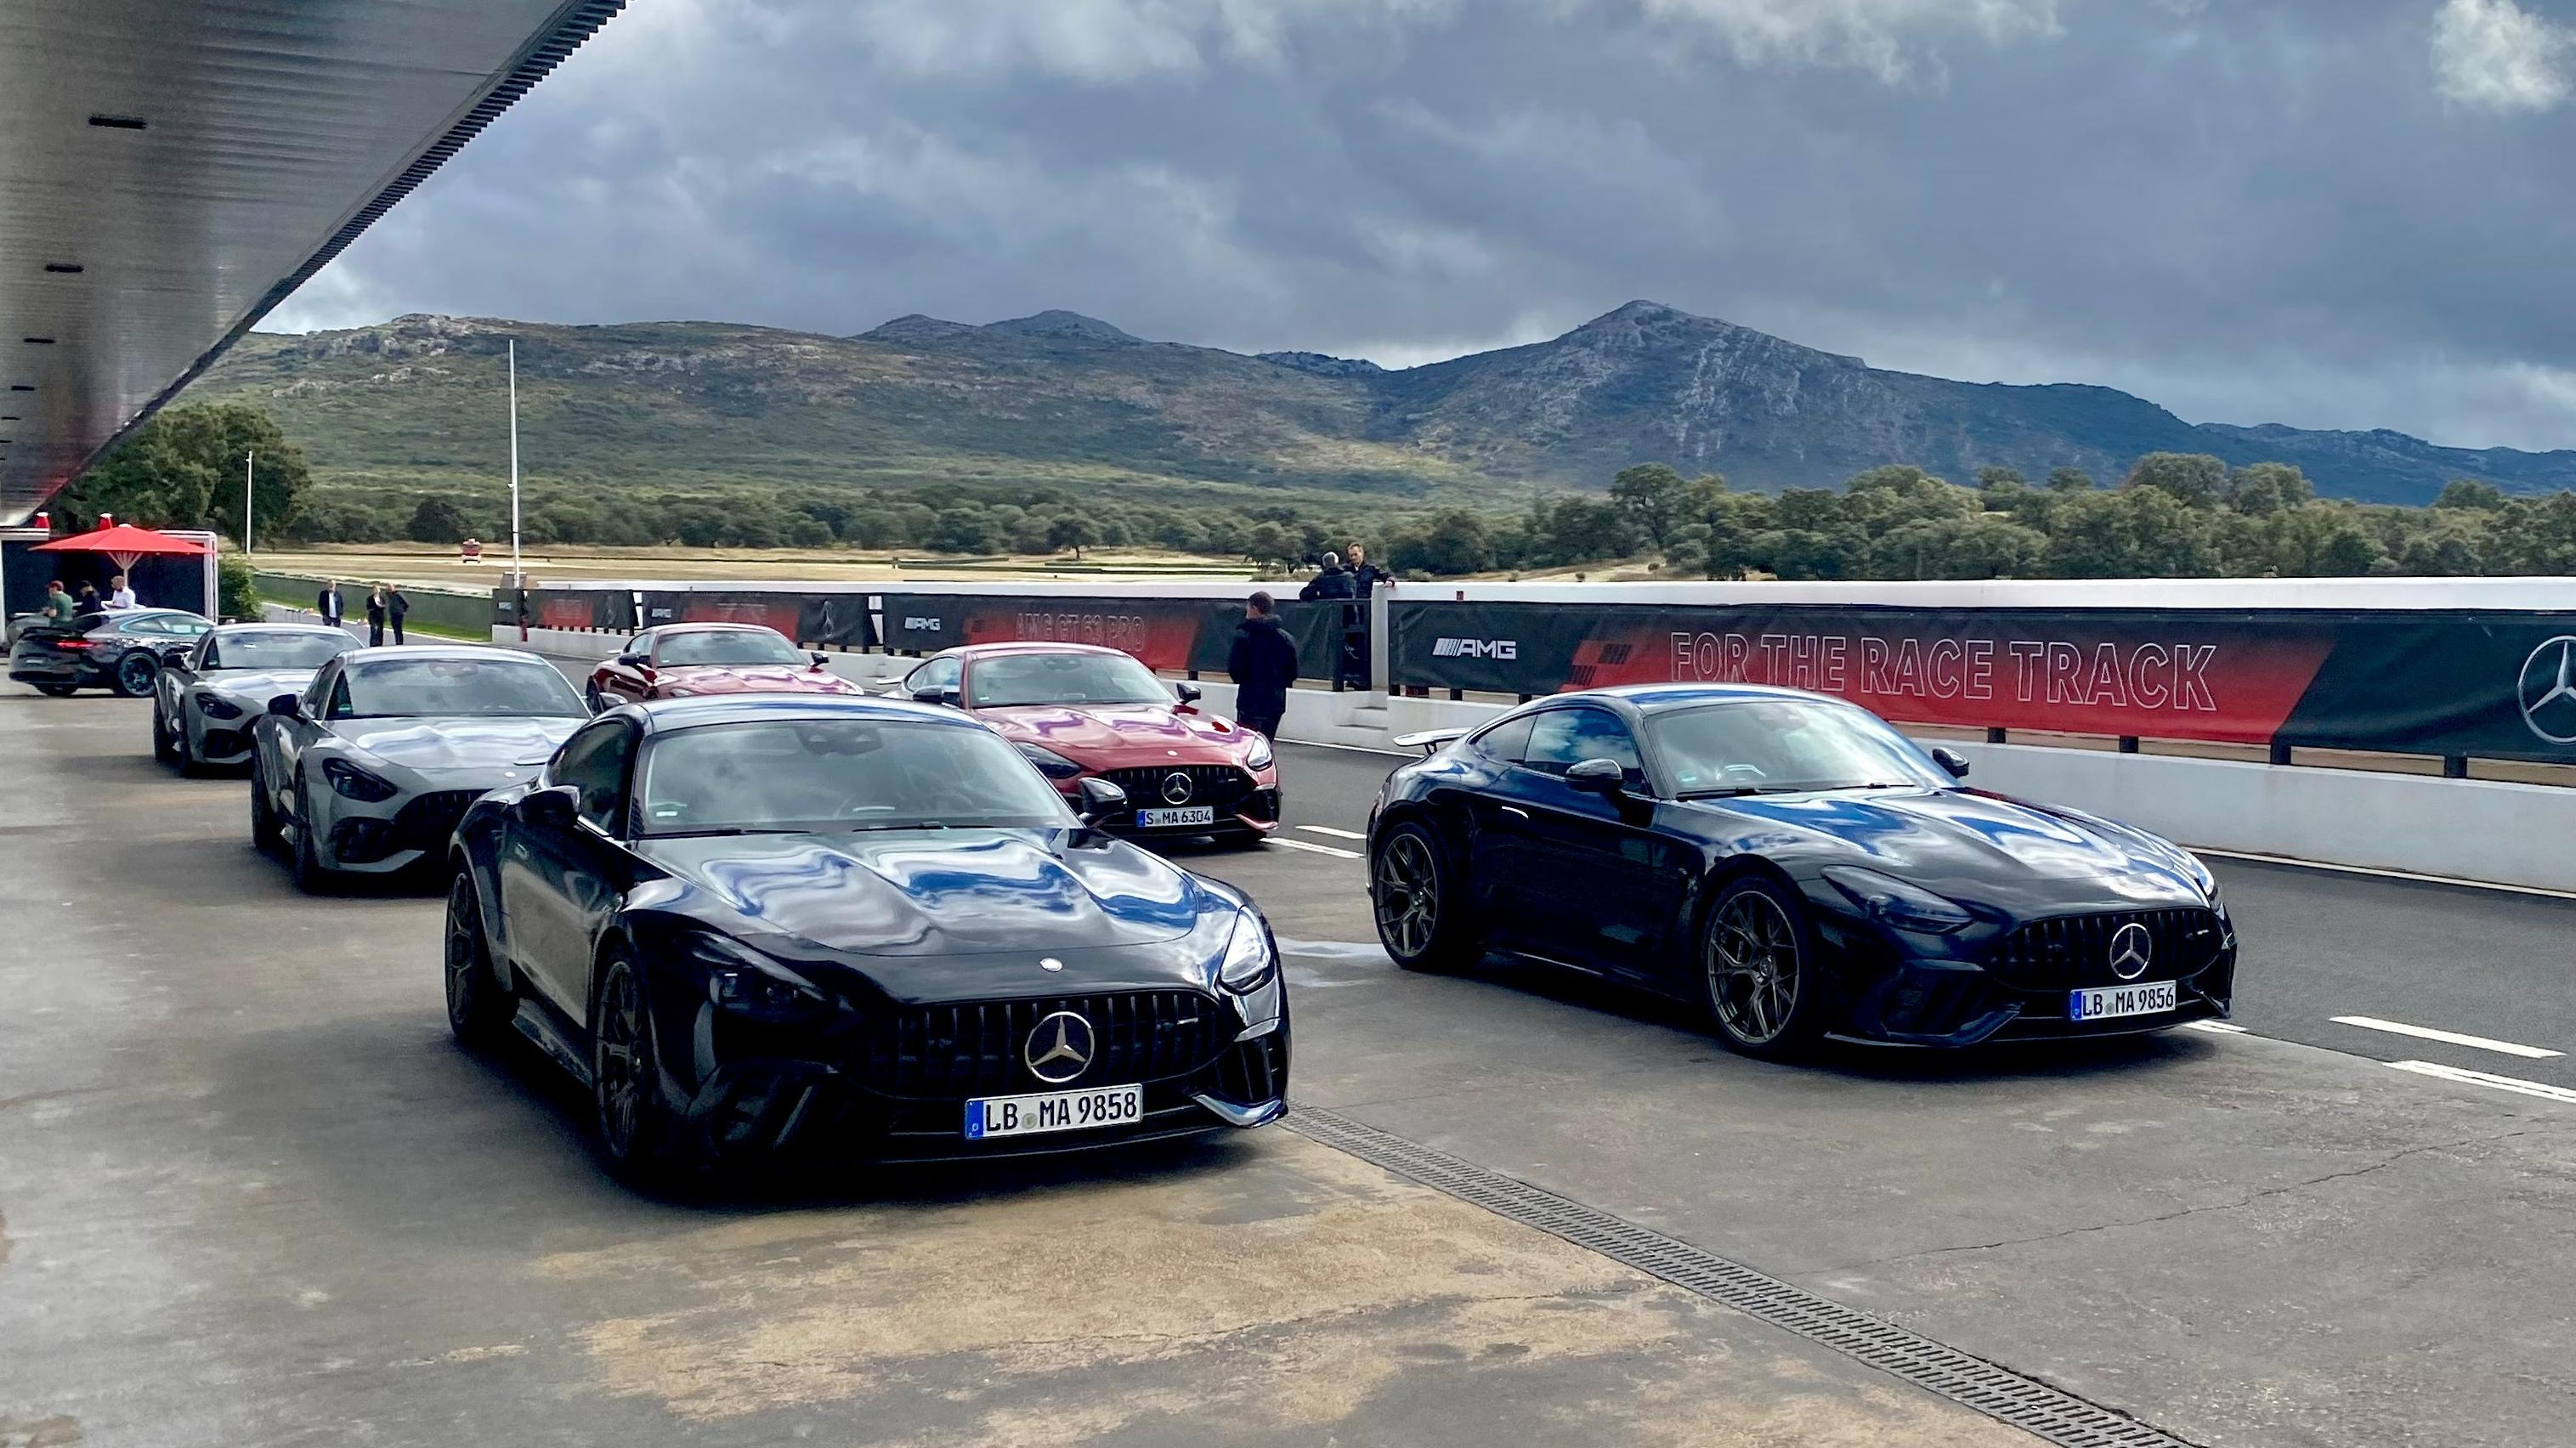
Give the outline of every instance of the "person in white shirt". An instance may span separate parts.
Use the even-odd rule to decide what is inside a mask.
[[[111,579],[111,591],[106,607],[112,610],[132,609],[139,606],[136,593],[129,584],[125,575],[119,573]]]

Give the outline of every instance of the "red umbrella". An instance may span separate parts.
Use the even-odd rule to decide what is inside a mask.
[[[55,540],[33,547],[32,552],[73,551],[100,553],[110,556],[121,570],[130,570],[136,559],[148,555],[202,556],[209,551],[203,544],[127,524],[115,524],[86,533]]]

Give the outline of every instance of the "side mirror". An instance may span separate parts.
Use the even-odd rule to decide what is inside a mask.
[[[953,707],[959,703],[959,692],[951,687],[913,690],[911,696],[917,702]]]
[[[1129,801],[1125,789],[1113,782],[1093,775],[1081,778],[1078,786],[1081,803],[1078,813],[1085,824],[1094,824],[1101,819],[1127,809]]]
[[[290,718],[299,716],[301,711],[299,695],[289,693],[275,696],[268,701],[267,712],[272,715]]]
[[[822,651],[814,651],[809,654],[813,668],[818,671],[828,669],[829,657]]]
[[[617,654],[614,660],[616,664],[627,667],[640,668],[646,664],[646,655],[629,652]]]
[[[1581,761],[1571,766],[1564,777],[1570,787],[1580,792],[1605,796],[1617,796],[1625,790],[1626,772],[1617,761],[1607,758],[1594,758]]]
[[[1184,681],[1175,684],[1174,688],[1178,699],[1184,705],[1193,704],[1203,698],[1204,692],[1198,684]]]
[[[578,787],[571,785],[560,785],[530,791],[517,802],[517,811],[525,821],[533,826],[549,829],[569,829],[573,823],[578,802]]]
[[[1929,752],[1933,760],[1955,779],[1964,779],[1971,773],[1971,763],[1959,753],[1945,746],[1935,746]]]

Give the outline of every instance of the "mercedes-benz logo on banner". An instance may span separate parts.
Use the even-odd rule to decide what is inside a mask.
[[[2523,664],[2516,691],[2522,716],[2533,733],[2547,742],[2561,745],[2576,744],[2576,636],[2562,635],[2551,638],[2534,649]]]
[[[1031,1073],[1042,1082],[1061,1085],[1080,1076],[1090,1065],[1095,1047],[1094,1029],[1082,1014],[1062,1010],[1046,1017],[1032,1030],[1024,1049],[1024,1059]]]
[[[1160,785],[1161,798],[1168,804],[1179,805],[1187,803],[1193,795],[1193,784],[1188,772],[1175,771],[1166,775]]]
[[[2151,964],[2153,946],[2151,933],[2143,924],[2133,921],[2121,926],[2111,937],[2108,956],[2110,967],[2118,978],[2125,981],[2136,980],[2145,973]]]

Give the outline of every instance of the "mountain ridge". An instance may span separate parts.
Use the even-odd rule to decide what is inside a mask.
[[[1759,489],[1832,485],[1871,466],[1907,462],[1964,482],[1983,466],[2011,466],[2035,478],[2068,465],[2113,482],[2146,451],[2210,452],[2235,465],[2270,460],[2300,465],[2324,494],[2384,502],[2425,503],[2453,478],[2477,477],[2519,492],[2576,486],[2576,453],[2445,447],[2400,433],[2190,423],[2146,399],[2091,383],[1982,384],[1896,371],[1643,299],[1546,340],[1399,369],[1316,352],[1244,353],[1140,338],[1103,320],[1060,309],[978,325],[910,314],[847,338],[710,321],[568,326],[410,314],[368,327],[299,335],[253,333],[191,392],[267,403],[324,469],[393,484],[486,466],[484,444],[440,411],[477,412],[506,339],[518,338],[524,421],[672,487],[693,476],[871,486],[972,477],[1100,475],[1125,485],[1222,484],[1420,495],[1495,485],[1598,488],[1629,464],[1657,460]]]

